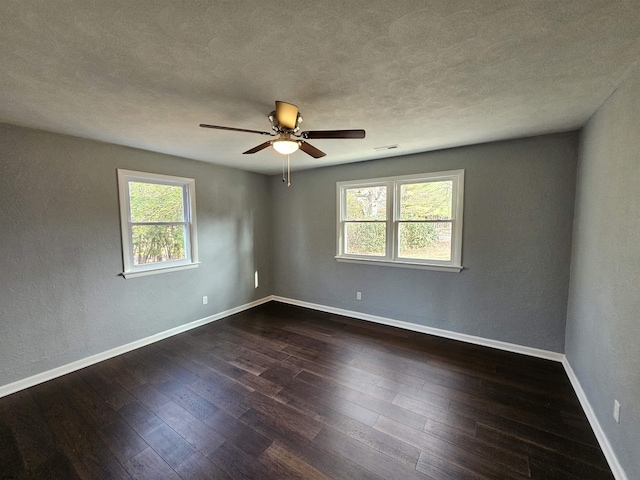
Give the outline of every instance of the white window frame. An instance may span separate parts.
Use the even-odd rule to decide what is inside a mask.
[[[193,268],[198,266],[197,230],[196,223],[196,211],[195,180],[193,179],[145,172],[117,169],[119,194],[123,261],[124,270],[122,274],[125,278],[130,278]],[[183,188],[183,207],[184,217],[182,222],[131,222],[131,216],[129,186],[129,182],[138,182],[177,186]],[[132,227],[138,224],[165,224],[165,223],[186,225],[185,244],[185,259],[140,265],[135,265],[133,256]]]
[[[464,169],[447,171],[361,180],[336,182],[337,195],[336,260],[340,262],[358,263],[454,272],[459,272],[463,269],[462,262],[462,238],[464,195]],[[452,218],[451,259],[447,261],[425,259],[403,258],[398,255],[398,246],[400,218],[400,187],[405,184],[432,182],[439,181],[452,181]],[[387,186],[386,242],[385,255],[381,256],[348,254],[344,252],[346,233],[346,191],[351,188],[375,187],[376,186]]]

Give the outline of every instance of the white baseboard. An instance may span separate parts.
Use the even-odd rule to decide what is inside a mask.
[[[626,473],[620,464],[606,435],[603,430],[591,405],[579,381],[568,360],[565,355],[562,361],[563,365],[576,394],[601,448],[616,480],[628,480]]]
[[[467,343],[489,347],[497,349],[555,361],[562,362],[564,355],[559,353],[541,349],[465,334],[450,331],[383,317],[367,314],[360,312],[325,306],[283,297],[273,296],[273,300],[280,302],[335,314],[342,315],[354,318],[404,329],[460,341]]]
[[[47,381],[111,358],[184,332],[257,306],[272,300],[272,296],[268,296],[263,298],[201,319],[164,331],[136,341],[87,357],[29,377],[6,385],[0,386],[0,398]]]

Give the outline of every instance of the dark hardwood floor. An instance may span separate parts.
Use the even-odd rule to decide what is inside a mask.
[[[171,479],[275,478],[490,479],[611,479],[612,475],[561,364],[272,302],[0,399],[0,478],[93,479],[128,478]]]

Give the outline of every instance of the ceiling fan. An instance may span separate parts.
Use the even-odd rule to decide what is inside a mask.
[[[245,154],[253,154],[271,146],[279,153],[286,155],[293,153],[299,149],[315,158],[321,158],[327,154],[308,143],[306,139],[358,139],[365,138],[365,130],[361,129],[345,130],[304,131],[299,133],[300,124],[303,120],[297,106],[286,102],[275,101],[276,109],[268,115],[272,129],[275,133],[253,130],[205,124],[200,124],[200,127],[233,131],[252,133],[277,137],[242,153]]]

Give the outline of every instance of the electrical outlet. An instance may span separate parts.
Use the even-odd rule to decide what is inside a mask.
[[[356,295],[356,299],[358,300],[362,300],[362,296],[361,292],[357,292]]]
[[[616,422],[619,423],[620,423],[620,403],[616,400],[614,400],[614,405],[613,416]]]
[[[203,296],[202,301],[203,305],[209,304],[208,303],[208,298],[207,296]]]

